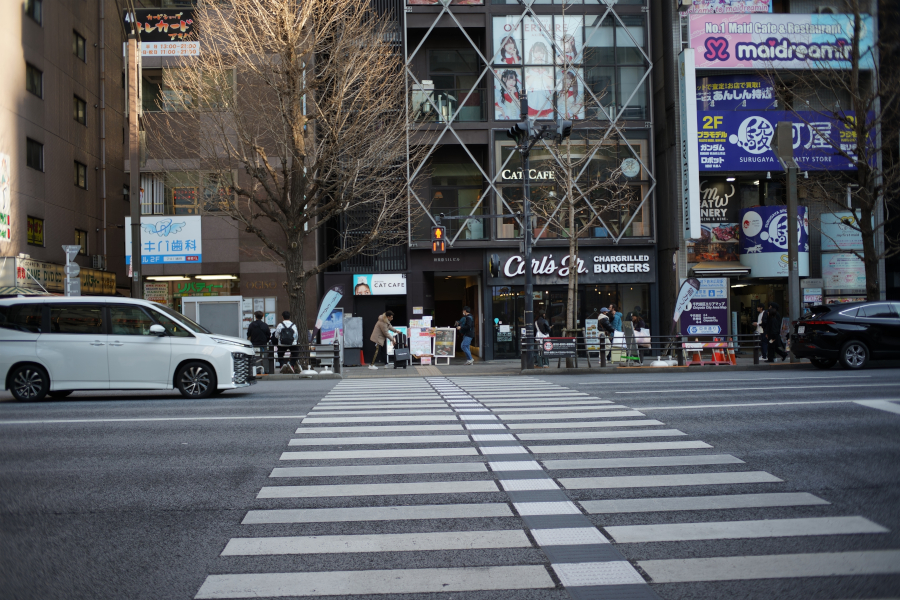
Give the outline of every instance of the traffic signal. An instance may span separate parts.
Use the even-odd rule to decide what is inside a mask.
[[[573,122],[571,120],[567,120],[560,118],[557,121],[557,137],[559,141],[561,141],[566,138],[570,136]]]
[[[530,123],[527,119],[524,121],[517,123],[506,131],[506,135],[511,139],[515,140],[517,145],[521,143],[530,136]]]
[[[442,254],[446,252],[446,228],[443,226],[433,226],[431,239],[432,245],[432,254]]]

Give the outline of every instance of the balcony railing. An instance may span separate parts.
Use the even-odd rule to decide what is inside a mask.
[[[412,93],[412,102],[414,119],[420,122],[446,122],[459,110],[454,122],[483,122],[487,120],[487,92],[483,89],[476,89],[469,94],[469,89],[415,89]],[[459,104],[464,101],[462,108]]]

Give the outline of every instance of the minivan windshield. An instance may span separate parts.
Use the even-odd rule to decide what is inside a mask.
[[[153,308],[163,312],[172,318],[184,324],[195,332],[200,332],[208,334],[212,334],[212,332],[184,315],[175,311],[167,306],[161,304]]]

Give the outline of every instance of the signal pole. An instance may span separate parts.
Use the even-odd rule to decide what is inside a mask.
[[[524,317],[527,344],[526,348],[525,369],[532,369],[534,365],[534,353],[533,349],[534,335],[533,273],[532,262],[532,234],[530,208],[530,150],[533,142],[530,140],[532,127],[528,119],[528,105],[527,94],[522,94],[520,104],[520,118],[527,123],[527,135],[519,147],[523,162],[523,219],[524,223],[523,242],[523,257],[525,266],[524,279],[524,290],[525,296]]]
[[[141,248],[140,205],[140,152],[139,99],[140,89],[139,72],[140,50],[137,37],[133,31],[128,37],[127,47],[128,61],[128,114],[130,181],[129,194],[131,221],[131,236],[132,298],[143,298],[141,274],[142,268]],[[135,17],[132,13],[132,26]]]

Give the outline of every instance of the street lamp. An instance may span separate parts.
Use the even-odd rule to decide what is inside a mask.
[[[800,318],[800,295],[798,237],[798,227],[797,186],[798,166],[794,157],[793,142],[793,123],[782,121],[777,123],[771,144],[772,149],[788,175],[787,214],[789,279],[789,317],[792,323]],[[795,354],[791,351],[791,362],[796,362]]]

